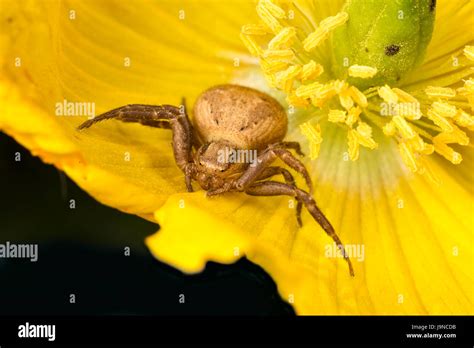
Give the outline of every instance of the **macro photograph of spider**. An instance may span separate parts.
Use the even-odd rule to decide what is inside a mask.
[[[210,88],[198,98],[194,107],[195,122],[191,123],[184,107],[165,105],[160,106],[132,104],[115,109],[98,116],[81,124],[77,129],[82,130],[104,120],[116,120],[124,122],[134,122],[151,127],[171,129],[173,133],[172,144],[174,156],[177,165],[183,173],[188,192],[193,192],[192,181],[197,181],[201,188],[207,191],[208,197],[231,191],[243,192],[255,196],[271,196],[284,195],[294,197],[297,201],[296,216],[298,224],[302,225],[301,212],[303,204],[315,220],[334,241],[342,251],[349,265],[350,275],[354,275],[353,268],[342,243],[331,224],[318,207],[311,195],[312,189],[311,178],[304,165],[289,150],[293,150],[299,155],[303,156],[299,143],[283,141],[287,131],[287,116],[282,106],[271,97],[253,89],[235,85],[223,85]],[[237,150],[257,151],[256,164],[252,166],[248,163],[233,163],[219,155]],[[271,165],[279,157],[285,164],[303,176],[308,187],[309,193],[297,187],[292,174],[285,168]],[[284,177],[285,183],[269,180],[278,174]]]
[[[369,337],[368,330],[398,342],[417,334],[442,335],[443,343],[462,342],[466,331],[461,321],[474,314],[473,224],[474,168],[474,1],[468,0],[50,0],[0,0],[0,132],[4,229],[0,233],[0,278],[10,279],[0,291],[0,314],[77,315],[121,316],[113,337],[147,337],[155,331],[150,324],[169,315],[253,315],[311,316],[313,321],[330,316],[336,320],[310,322],[309,333],[315,328],[329,341],[332,326],[349,330],[342,339]],[[277,325],[268,329],[249,320],[246,333],[282,341],[291,331]],[[390,316],[448,316],[438,329],[401,321],[392,324]],[[24,340],[40,335],[29,319],[17,336]],[[201,332],[206,318],[179,339],[189,340]],[[158,316],[149,322],[124,318],[129,314]],[[216,320],[214,332],[228,322]],[[96,328],[90,322],[80,321],[92,331]],[[162,331],[171,336],[166,319]],[[257,327],[268,334],[256,335]]]

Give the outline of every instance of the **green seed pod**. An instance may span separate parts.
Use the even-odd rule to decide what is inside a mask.
[[[349,20],[342,26],[334,31],[332,39],[333,49],[333,72],[337,78],[346,79],[352,84],[362,89],[377,85],[388,84],[395,85],[402,79],[404,75],[422,62],[428,45],[431,39],[435,17],[436,0],[347,0],[344,10],[349,16]],[[373,78],[348,77],[348,67],[352,65],[358,65],[375,67],[379,71]]]

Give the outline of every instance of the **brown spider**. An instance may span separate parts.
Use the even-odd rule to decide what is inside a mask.
[[[297,201],[297,223],[301,226],[301,212],[303,203],[312,216],[335,242],[349,265],[350,275],[354,275],[352,265],[341,241],[328,220],[320,210],[312,197],[312,183],[305,166],[288,150],[293,150],[302,156],[299,143],[283,141],[287,131],[287,116],[282,106],[272,97],[253,89],[235,85],[221,85],[210,88],[199,96],[194,106],[194,128],[183,105],[179,107],[168,105],[161,106],[133,104],[114,109],[81,124],[79,130],[87,128],[98,122],[109,119],[114,119],[126,122],[134,122],[153,127],[171,129],[173,133],[173,150],[177,165],[184,172],[186,187],[189,192],[193,191],[191,181],[195,180],[211,196],[231,191],[244,192],[249,195],[258,196],[270,196],[285,195],[294,197]],[[287,169],[270,165],[279,157],[284,163],[303,176],[309,189],[308,193],[297,187],[292,175]],[[286,183],[268,180],[277,175],[282,175]],[[245,154],[246,161],[235,160],[237,154]],[[256,155],[250,160],[252,152]]]

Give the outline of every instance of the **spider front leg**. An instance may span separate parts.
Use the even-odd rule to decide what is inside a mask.
[[[283,162],[303,176],[309,189],[309,192],[312,192],[312,182],[310,176],[303,163],[293,156],[286,148],[291,148],[295,149],[294,143],[286,143],[286,142],[269,145],[267,149],[262,152],[258,157],[255,165],[249,166],[245,172],[235,181],[234,186],[238,191],[243,191],[251,184],[257,180],[257,179],[263,172],[276,158],[280,158]]]
[[[283,142],[269,145],[264,151],[260,153],[255,162],[250,165],[238,179],[222,187],[212,190],[207,191],[207,196],[213,196],[230,191],[244,191],[247,186],[260,179],[259,178],[270,164],[276,159],[279,158],[289,166],[303,176],[305,180],[310,192],[312,192],[312,181],[303,163],[293,156],[292,153],[287,150],[287,148],[293,149],[300,154],[302,153],[297,142]]]
[[[304,154],[301,149],[299,142],[293,141],[285,141],[277,144],[277,145],[286,149],[292,149],[300,156],[304,156]]]
[[[256,182],[246,188],[245,192],[250,195],[257,196],[274,196],[283,195],[292,196],[303,202],[308,211],[323,229],[333,240],[341,251],[348,264],[351,276],[354,276],[352,264],[341,241],[335,232],[333,227],[325,216],[318,207],[310,194],[294,186],[273,181]]]
[[[171,129],[173,133],[173,141],[172,141],[174,156],[176,163],[185,175],[185,181],[188,192],[193,192],[191,183],[195,169],[194,168],[192,149],[194,143],[193,128],[185,112],[181,112],[178,107],[169,105],[161,105],[161,106],[137,104],[132,104],[114,109],[87,121],[81,124],[78,128],[79,131],[90,127],[96,123],[106,120],[113,119],[125,122],[134,122],[151,127],[160,128]]]
[[[277,175],[282,175],[284,178],[286,183],[291,186],[296,186],[295,181],[293,175],[289,171],[284,168],[280,167],[273,166],[271,167],[266,167],[259,177],[258,176],[257,181],[259,181],[267,179]],[[297,200],[296,215],[298,226],[302,228],[301,212],[303,203],[298,198]]]

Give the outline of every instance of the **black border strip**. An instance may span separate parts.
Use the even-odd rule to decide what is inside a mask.
[[[263,344],[284,343],[293,345],[298,343],[315,344],[409,344],[434,346],[438,344],[449,345],[473,345],[473,316],[324,316],[288,318],[284,317],[207,317],[199,316],[191,317],[95,316],[72,317],[62,316],[0,317],[0,346],[4,348],[11,344],[45,344],[50,345],[59,344],[133,344],[168,343],[200,344],[249,343]],[[55,342],[50,342],[45,338],[18,338],[19,326],[27,323],[41,325],[54,323],[56,332]],[[407,334],[425,333],[456,334],[456,338],[407,338]],[[425,326],[424,330],[414,328],[412,325]],[[447,326],[437,328],[438,324]]]

